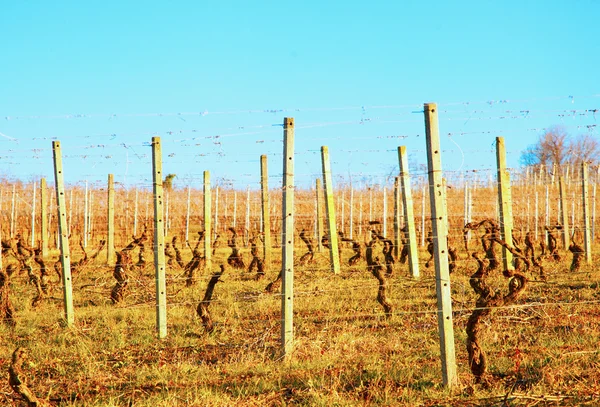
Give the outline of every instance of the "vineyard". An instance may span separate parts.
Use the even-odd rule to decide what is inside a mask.
[[[431,406],[596,405],[600,397],[599,364],[600,272],[593,267],[597,252],[596,187],[600,179],[600,167],[584,165],[547,168],[507,168],[505,159],[512,138],[482,135],[493,146],[495,161],[491,168],[444,171],[439,157],[449,152],[440,148],[435,104],[424,105],[428,165],[410,165],[410,150],[398,139],[386,140],[387,148],[377,149],[373,158],[395,162],[391,176],[379,167],[376,174],[335,174],[329,160],[349,152],[319,145],[319,137],[306,137],[312,146],[294,154],[294,137],[301,139],[303,128],[288,116],[276,130],[284,136],[233,181],[208,167],[187,178],[169,172],[170,145],[156,136],[122,148],[134,155],[137,147],[153,149],[144,174],[133,182],[134,174],[106,173],[101,180],[79,179],[68,141],[44,140],[44,164],[55,174],[22,180],[5,177],[0,184],[0,315],[0,370],[6,372],[0,394],[0,405],[61,406],[396,405]],[[214,156],[233,161],[241,156],[221,155],[220,144]]]

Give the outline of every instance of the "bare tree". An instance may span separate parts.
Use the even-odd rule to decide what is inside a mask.
[[[544,168],[548,171],[552,170],[553,165],[559,166],[565,164],[572,166],[580,165],[583,161],[593,164],[597,164],[600,160],[600,143],[590,135],[586,134],[571,138],[564,127],[556,125],[549,128],[539,137],[537,143],[529,146],[521,153],[520,162],[526,166],[540,166]]]

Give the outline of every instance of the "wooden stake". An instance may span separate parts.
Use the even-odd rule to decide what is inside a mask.
[[[354,205],[354,190],[352,184],[350,187],[350,192],[349,213],[349,238],[353,240],[353,225],[354,209],[353,211]]]
[[[187,197],[186,214],[185,235],[185,241],[188,242],[189,240],[189,234],[190,218],[191,192],[191,188],[192,187],[188,186]]]
[[[15,237],[16,221],[16,186],[14,183],[12,186],[12,194],[11,211],[10,232],[10,237],[13,238]]]
[[[439,138],[437,107],[434,103],[424,104],[428,165],[430,202],[432,221],[435,271],[438,314],[438,327],[439,331],[442,368],[442,378],[444,386],[453,387],[457,385],[457,379],[454,338],[452,316],[452,305],[448,259],[448,252],[446,222],[447,215],[444,203],[444,194],[442,182],[441,148]]]
[[[322,202],[321,196],[322,198],[322,192],[321,179],[317,177],[316,182],[316,188],[315,192],[317,219],[317,232],[318,252],[320,253],[323,251],[322,238],[324,234],[323,213]]]
[[[398,151],[401,185],[403,201],[405,223],[408,230],[409,260],[409,269],[412,277],[416,279],[420,277],[418,253],[416,230],[414,220],[414,214],[412,194],[410,182],[407,151],[405,146],[399,146]]]
[[[271,236],[270,213],[270,205],[268,181],[268,161],[266,155],[261,155],[260,160],[261,170],[261,185],[262,225],[264,242],[263,245],[263,253],[265,269],[269,271],[271,263]]]
[[[41,226],[41,240],[42,254],[43,258],[46,258],[48,254],[48,216],[47,212],[48,208],[48,193],[46,179],[42,178],[40,182],[40,194]]]
[[[293,329],[294,274],[294,187],[294,118],[284,118],[284,136],[282,202],[282,286],[281,290],[282,308],[281,344],[284,358],[289,358],[293,349],[294,336]]]
[[[204,232],[205,230],[204,246],[205,266],[211,275],[212,273],[211,269],[212,267],[212,263],[211,259],[212,251],[211,247],[212,245],[211,238],[212,234],[211,229],[211,194],[210,173],[207,169],[204,172]]]
[[[383,210],[382,229],[382,233],[387,239],[387,221],[388,217],[387,208],[387,189],[384,185],[383,190]]]
[[[114,178],[114,174],[108,174],[108,185],[107,208],[107,218],[108,222],[107,227],[107,264],[111,265],[114,261],[115,255],[115,231],[114,227],[115,217],[115,201]]]
[[[582,175],[582,196],[583,212],[584,234],[584,249],[586,253],[586,262],[588,265],[592,263],[592,245],[590,225],[589,197],[588,176],[588,165],[586,162],[582,162]]]
[[[512,203],[510,180],[510,175],[506,167],[506,151],[503,137],[496,137],[497,176],[498,178],[498,198],[500,221],[501,236],[508,246],[512,247],[512,234],[513,226]],[[504,247],[502,249],[504,270],[513,270],[512,259],[512,254]]]
[[[64,180],[61,149],[59,141],[53,141],[53,152],[57,207],[58,208],[57,215],[60,238],[60,258],[62,267],[63,281],[63,291],[65,318],[67,327],[72,327],[74,324],[74,314],[73,305],[72,284],[69,242],[66,205],[65,199]]]
[[[213,224],[213,240],[217,238],[216,237],[218,233],[218,228],[219,224],[218,220],[219,216],[219,187],[215,187],[215,212],[213,216],[214,221]]]
[[[31,222],[31,247],[35,246],[35,234],[36,212],[36,183],[34,180],[33,184],[32,191],[33,198],[32,196],[32,203]]]
[[[340,271],[340,263],[338,247],[338,238],[336,221],[334,201],[332,180],[331,171],[328,148],[326,145],[321,147],[323,177],[324,181],[325,197],[327,215],[328,233],[330,248],[330,252],[331,270],[337,275]]]
[[[133,218],[133,236],[137,236],[138,215],[138,190],[136,186],[135,193],[134,213]]]
[[[393,223],[394,241],[394,257],[398,258],[400,254],[401,239],[400,212],[400,207],[399,203],[400,199],[400,177],[395,177],[394,182],[394,214]]]
[[[152,137],[153,184],[154,216],[154,257],[155,269],[156,291],[156,326],[159,340],[167,337],[167,319],[166,272],[165,255],[164,251],[165,247],[164,224],[164,204],[162,166],[162,154],[160,137]]]
[[[558,181],[559,185],[560,207],[560,215],[562,223],[563,229],[562,228],[563,245],[565,250],[568,250],[570,243],[570,232],[568,214],[567,203],[567,199],[565,189],[565,183],[563,179],[561,174],[559,174]]]
[[[85,187],[84,194],[85,192],[84,201],[84,209],[83,230],[83,246],[87,248],[88,230],[89,223],[88,206],[88,182],[86,179],[85,183]]]

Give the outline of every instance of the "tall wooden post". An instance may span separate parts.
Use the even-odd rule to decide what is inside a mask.
[[[585,161],[582,164],[582,194],[583,212],[584,234],[584,248],[586,255],[586,263],[591,265],[592,261],[592,252],[591,235],[590,222],[589,199],[588,174],[588,165]]]
[[[496,137],[497,174],[498,180],[498,199],[500,219],[501,238],[512,248],[512,234],[513,226],[512,203],[510,180],[510,175],[506,167],[506,149],[503,137]],[[503,265],[505,270],[512,270],[512,255],[504,246],[502,250],[503,256]]]
[[[271,261],[271,236],[270,213],[270,205],[268,181],[268,161],[266,155],[261,155],[260,160],[261,170],[261,196],[262,214],[263,244],[263,254],[265,267],[266,271],[270,269]]]
[[[382,233],[387,239],[387,221],[388,217],[387,208],[387,189],[384,185],[383,190],[383,206]]]
[[[353,226],[354,220],[354,189],[352,185],[350,187],[350,192],[349,213],[349,238],[353,240],[353,234],[354,224]]]
[[[290,356],[293,349],[294,336],[293,327],[294,276],[294,187],[294,118],[284,118],[284,143],[283,160],[282,211],[282,286],[281,290],[282,306],[282,316],[281,337],[283,357],[286,358]]]
[[[448,256],[447,236],[448,232],[446,228],[447,214],[444,204],[444,194],[442,182],[441,147],[440,148],[437,108],[436,103],[426,103],[424,107],[426,134],[430,198],[433,234],[434,258],[436,277],[436,285],[438,316],[438,325],[440,341],[442,372],[442,379],[445,386],[452,387],[457,384],[457,377],[452,316],[452,308]]]
[[[568,250],[570,243],[570,232],[568,214],[567,203],[567,199],[565,189],[565,183],[563,179],[562,174],[559,174],[558,182],[559,182],[560,208],[560,218],[562,222],[562,233],[564,249]]]
[[[248,245],[249,238],[250,224],[250,206],[251,208],[250,199],[250,190],[249,186],[247,186],[246,199],[246,213],[245,218],[244,239],[244,246]]]
[[[214,219],[212,227],[213,231],[213,240],[216,239],[218,232],[219,220],[218,222],[219,208],[219,187],[215,187],[215,209],[214,213],[213,218]]]
[[[187,195],[186,215],[185,232],[185,241],[188,242],[189,240],[189,236],[190,216],[191,196],[191,186],[188,186]]]
[[[74,323],[74,318],[71,267],[69,241],[67,218],[66,201],[64,185],[64,177],[62,163],[61,145],[59,141],[52,141],[53,148],[54,170],[56,190],[58,227],[60,238],[60,258],[62,267],[63,281],[63,289],[65,318],[67,327],[72,327]]]
[[[156,321],[158,337],[160,339],[167,337],[167,332],[166,281],[165,277],[166,269],[165,257],[164,214],[164,205],[162,165],[162,154],[160,137],[152,137],[153,184],[154,216],[154,257],[155,269],[156,291]]]
[[[31,247],[35,247],[35,238],[36,230],[35,232],[36,214],[36,183],[34,180],[32,188],[32,208],[31,217]]]
[[[138,215],[138,190],[136,186],[135,193],[134,211],[133,220],[133,236],[137,236]]]
[[[16,213],[16,184],[12,184],[12,196],[11,209],[10,230],[10,238],[14,238],[15,237],[16,221],[17,214]]]
[[[107,230],[107,264],[113,264],[115,255],[115,240],[114,242],[115,234],[114,226],[115,216],[115,210],[114,206],[115,202],[114,177],[114,174],[109,174],[108,177],[107,217],[108,221]]]
[[[319,254],[323,251],[322,238],[324,233],[323,214],[322,201],[321,196],[322,198],[322,192],[321,179],[317,177],[316,182],[316,188],[315,192],[316,206],[317,228],[317,244]]]
[[[400,177],[395,177],[394,182],[394,217],[393,221],[394,243],[394,257],[398,258],[400,254],[401,238],[400,211]]]
[[[88,182],[86,179],[85,183],[84,196],[84,203],[83,226],[83,246],[87,248],[88,230],[89,224],[89,220],[88,207],[89,209],[88,200]]]
[[[338,238],[336,220],[331,171],[328,148],[327,146],[321,146],[322,165],[323,177],[324,181],[325,195],[328,229],[329,235],[331,270],[337,275],[340,271],[340,263],[338,247]]]
[[[405,223],[407,228],[409,251],[409,268],[412,278],[420,278],[417,240],[414,219],[414,212],[412,195],[408,164],[408,158],[407,151],[405,146],[399,146],[398,151],[401,185],[403,201]]]
[[[204,217],[204,228],[205,234],[204,239],[204,252],[206,269],[212,274],[211,270],[212,266],[212,262],[211,257],[212,253],[211,244],[211,238],[212,234],[211,227],[211,194],[210,173],[207,169],[204,172],[204,197],[203,201]]]
[[[40,182],[40,194],[41,226],[41,242],[42,254],[43,258],[46,258],[48,254],[48,212],[47,214],[48,206],[48,192],[46,179],[42,178]]]

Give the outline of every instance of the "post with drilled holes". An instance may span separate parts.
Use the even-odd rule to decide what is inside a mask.
[[[48,208],[48,196],[47,183],[45,178],[42,178],[40,182],[40,199],[41,221],[41,243],[42,255],[44,259],[48,254],[48,216],[47,212]]]
[[[284,136],[282,202],[282,285],[281,289],[282,307],[282,316],[281,337],[283,357],[285,358],[291,355],[294,340],[293,329],[294,274],[294,260],[293,256],[294,252],[294,118],[284,118]]]
[[[510,180],[510,175],[506,167],[506,149],[503,137],[496,137],[497,176],[498,182],[498,199],[500,219],[500,225],[501,237],[508,245],[512,247],[512,234],[513,226],[512,203]],[[512,254],[503,246],[502,251],[503,265],[505,270],[512,270]]]
[[[74,318],[71,269],[70,262],[69,238],[67,220],[66,199],[64,187],[64,177],[62,165],[62,161],[61,146],[59,141],[52,141],[53,148],[54,170],[55,178],[57,205],[57,209],[60,249],[60,259],[62,267],[65,318],[67,327],[73,326],[74,322]]]
[[[264,239],[263,246],[264,265],[266,270],[270,270],[271,260],[271,236],[270,213],[270,205],[268,181],[268,161],[266,155],[261,155],[260,159],[261,169],[261,199],[263,239]]]
[[[338,238],[336,222],[334,199],[331,171],[328,148],[326,145],[321,147],[323,177],[324,181],[325,198],[327,217],[330,258],[332,271],[337,275],[340,271],[340,263],[338,247]]]
[[[567,204],[567,199],[565,189],[565,182],[563,179],[562,174],[559,174],[558,180],[559,186],[560,208],[560,219],[562,223],[562,233],[564,249],[568,250],[570,243],[570,237],[569,222]]]
[[[584,162],[582,164],[582,195],[583,211],[584,233],[584,248],[586,255],[586,263],[591,265],[592,261],[591,232],[590,223],[589,198],[588,175],[588,163]]]
[[[400,254],[401,238],[400,213],[400,177],[395,177],[394,182],[394,216],[393,221],[394,243],[394,257],[398,258]]]
[[[204,252],[206,269],[212,275],[211,271],[212,263],[211,256],[212,252],[211,247],[211,226],[211,194],[210,173],[207,169],[204,172],[204,197],[203,201],[204,217],[204,229],[205,233],[204,240]]]
[[[322,192],[321,179],[317,177],[316,182],[316,190],[315,192],[317,220],[317,235],[318,251],[320,254],[323,250],[322,239],[324,231],[323,217],[322,198]]]
[[[166,268],[165,256],[164,213],[164,203],[162,167],[162,157],[160,137],[152,137],[153,184],[154,216],[154,257],[155,269],[156,291],[156,321],[158,336],[159,340],[167,337],[166,276],[165,278]]]
[[[108,221],[107,230],[107,264],[113,264],[115,255],[115,244],[114,240],[115,232],[114,228],[115,214],[115,207],[114,209],[115,201],[114,178],[114,174],[108,174],[108,190],[107,217]]]
[[[442,375],[442,379],[445,386],[452,387],[457,384],[457,378],[452,313],[452,306],[449,271],[446,219],[447,213],[444,204],[444,195],[442,179],[441,151],[440,144],[437,111],[436,103],[426,103],[424,107],[428,165],[430,203],[432,220],[434,259],[436,278],[436,287],[438,315],[438,325],[440,340]]]
[[[409,256],[408,260],[410,273],[413,278],[420,278],[418,252],[418,247],[417,242],[412,194],[409,174],[407,150],[405,146],[400,146],[398,149],[400,176],[405,222],[408,234]]]

